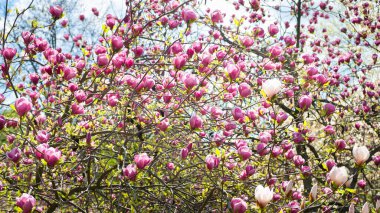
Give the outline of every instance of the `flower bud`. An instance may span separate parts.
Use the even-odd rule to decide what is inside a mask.
[[[248,207],[246,202],[240,198],[232,198],[231,202],[231,206],[233,211],[233,213],[244,213],[246,211]]]
[[[203,125],[203,121],[202,120],[198,115],[194,114],[193,114],[190,119],[190,126],[192,130],[197,129],[201,129]]]
[[[50,6],[49,11],[53,18],[54,19],[58,19],[62,17],[63,11],[62,7],[56,5],[54,6]]]
[[[307,95],[303,95],[298,101],[298,105],[301,109],[306,111],[310,107],[312,103],[312,99],[311,97]]]

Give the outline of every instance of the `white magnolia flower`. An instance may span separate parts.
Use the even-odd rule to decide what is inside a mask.
[[[289,181],[286,187],[285,191],[285,195],[288,195],[291,191],[293,187],[294,181],[292,180],[290,181]]]
[[[366,146],[361,146],[359,147],[355,145],[352,152],[357,165],[361,165],[367,161],[370,156],[370,153]]]
[[[313,201],[317,199],[318,186],[316,183],[311,189],[310,195]]]
[[[335,184],[340,186],[341,185],[345,183],[348,179],[349,174],[348,176],[347,168],[343,166],[344,167],[340,167],[334,166],[331,170],[329,174],[330,178]]]
[[[269,187],[265,187],[265,188],[261,185],[260,185],[256,187],[255,192],[255,197],[258,203],[262,208],[266,206],[272,199],[273,197],[273,192]]]
[[[369,213],[370,212],[369,205],[367,202],[363,205],[361,212],[362,213]]]
[[[351,203],[350,207],[349,205],[349,209],[348,213],[355,213],[355,207],[353,203]]]
[[[282,85],[281,81],[275,78],[275,79],[266,80],[262,85],[262,88],[267,97],[270,98],[279,93],[282,87]]]

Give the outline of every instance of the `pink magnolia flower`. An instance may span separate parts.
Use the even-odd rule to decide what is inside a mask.
[[[260,8],[260,0],[250,0],[249,2],[252,8],[256,11],[258,11]]]
[[[335,111],[335,106],[333,104],[329,103],[328,103],[324,105],[323,108],[323,109],[327,116],[333,114]]]
[[[4,48],[3,53],[2,51],[3,57],[7,60],[12,60],[16,54],[17,52],[17,50],[12,48]]]
[[[182,148],[181,151],[181,157],[182,159],[186,159],[188,155],[189,151],[188,148]]]
[[[20,160],[22,152],[21,152],[20,148],[16,147],[14,148],[10,151],[6,153],[7,157],[15,163],[16,163]]]
[[[84,114],[85,112],[84,107],[81,105],[74,103],[74,105],[73,103],[71,107],[72,113],[72,114],[81,115],[79,114]]]
[[[46,143],[48,142],[50,138],[50,134],[45,130],[42,130],[38,131],[36,138],[37,141],[41,143]]]
[[[23,97],[22,97],[18,99],[17,99],[15,103],[15,107],[17,112],[20,117],[23,116],[32,109],[32,103],[30,101]]]
[[[203,125],[203,121],[202,120],[198,115],[194,114],[193,114],[190,119],[190,125],[191,129],[201,129]]]
[[[113,49],[115,50],[119,50],[124,46],[123,41],[123,39],[119,36],[113,36],[111,40],[112,46]]]
[[[83,102],[87,99],[87,95],[86,95],[85,91],[82,90],[78,90],[74,92],[74,96],[76,100],[80,103]]]
[[[248,84],[244,82],[245,83],[241,83],[239,86],[239,94],[244,98],[250,96],[252,92],[252,90],[250,86],[249,84],[248,86]]]
[[[46,143],[42,143],[44,144],[39,144],[34,151],[35,155],[37,159],[42,159],[44,156],[45,152],[49,147],[50,146]]]
[[[184,82],[186,89],[190,90],[191,89],[199,84],[199,80],[196,75],[192,74],[186,74],[188,75],[184,76],[183,82]]]
[[[212,22],[217,23],[222,23],[223,21],[223,16],[220,10],[216,10],[211,13],[211,18]]]
[[[157,126],[161,131],[167,131],[165,130],[169,127],[170,123],[169,125],[169,120],[170,119],[166,118],[164,120],[160,122]]]
[[[65,19],[60,22],[60,23],[62,27],[66,27],[68,23],[68,21],[69,20]]]
[[[197,19],[197,15],[196,14],[193,10],[186,8],[184,9],[183,9],[181,14],[184,21],[187,22],[195,21]]]
[[[243,200],[240,198],[232,198],[231,203],[231,207],[233,211],[233,213],[242,213],[246,212],[246,211],[248,207],[247,203]]]
[[[35,39],[35,35],[28,31],[24,31],[23,33],[22,31],[22,37],[24,41],[24,42],[26,45],[30,43]]]
[[[240,38],[241,45],[242,43],[243,45],[243,46],[247,48],[252,46],[254,44],[254,40],[250,37],[248,36],[244,36]]]
[[[311,106],[312,102],[312,98],[311,97],[307,95],[303,95],[303,97],[302,95],[298,101],[298,106],[303,110],[309,110],[307,109]]]
[[[183,48],[181,43],[179,42],[175,42],[171,47],[170,49],[173,54],[177,54],[181,52],[183,52]]]
[[[245,115],[243,110],[241,108],[237,107],[236,107],[232,109],[232,114],[235,120],[238,120],[245,117],[243,116]]]
[[[36,199],[31,195],[24,193],[21,196],[21,197],[16,198],[16,206],[20,207],[23,211],[23,213],[30,213],[35,206],[36,204]]]
[[[205,160],[206,161],[206,165],[207,167],[210,171],[219,166],[219,162],[220,162],[219,158],[215,157],[217,156],[212,155],[208,155]]]
[[[276,35],[279,31],[279,30],[278,26],[274,24],[270,24],[268,28],[268,31],[271,36],[272,36]]]
[[[249,159],[252,154],[252,153],[251,149],[247,146],[241,146],[240,148],[239,146],[238,152],[241,157],[243,161]]]
[[[47,148],[44,153],[44,159],[47,163],[48,166],[53,166],[60,160],[61,156],[61,151],[53,147],[49,147],[51,148]]]
[[[57,5],[53,6],[50,6],[49,11],[52,16],[54,19],[58,19],[62,17],[63,12],[63,8]]]
[[[109,63],[109,60],[106,54],[101,54],[97,56],[97,63],[100,67],[105,66]]]
[[[273,58],[275,58],[281,55],[282,53],[282,48],[278,45],[276,45],[269,48],[270,57],[271,56]]]
[[[259,135],[259,140],[263,143],[267,143],[271,141],[272,139],[272,135],[268,132],[260,132]]]
[[[129,180],[134,181],[135,181],[136,177],[138,173],[137,168],[135,164],[129,164],[126,168],[122,168],[124,169],[122,170],[125,177],[127,177]]]
[[[76,77],[77,73],[76,69],[74,68],[69,67],[65,67],[63,70],[64,74],[64,79],[68,81]]]
[[[6,120],[4,116],[2,115],[0,115],[0,130],[2,130],[5,126],[6,124]]]
[[[239,77],[240,73],[240,70],[236,65],[232,64],[228,64],[226,68],[230,78],[233,80],[234,80]]]
[[[176,56],[173,60],[173,65],[176,67],[174,68],[180,69],[186,64],[187,58],[182,55],[180,55]]]
[[[147,153],[142,153],[140,154],[136,154],[134,157],[134,161],[139,169],[144,169],[152,160],[148,155]]]
[[[174,170],[175,168],[175,167],[174,163],[171,162],[166,165],[166,166],[168,170]]]

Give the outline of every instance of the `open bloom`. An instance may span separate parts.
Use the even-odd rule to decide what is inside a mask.
[[[146,154],[148,153],[143,153],[135,155],[134,160],[134,161],[139,169],[143,169],[153,160]]]
[[[22,154],[20,149],[16,147],[14,148],[10,151],[6,153],[7,157],[11,160],[16,163],[20,160],[21,156],[21,154]]]
[[[130,164],[125,168],[123,168],[123,172],[124,176],[128,178],[129,180],[134,181],[136,179],[137,173],[137,169],[136,165],[132,164]]]
[[[50,138],[50,134],[45,130],[42,130],[38,131],[38,132],[36,136],[36,140],[41,143],[46,143],[48,142]]]
[[[17,99],[15,103],[15,107],[17,112],[19,116],[23,116],[24,115],[32,109],[32,103],[30,101],[23,97],[22,97],[18,99]]]
[[[331,181],[335,183],[335,184],[339,186],[345,183],[348,179],[349,174],[348,176],[347,168],[343,166],[344,167],[340,167],[334,166],[331,170],[329,174],[330,176]]]
[[[232,198],[231,202],[231,206],[234,213],[244,213],[247,209],[247,204],[243,199],[239,198]]]
[[[44,160],[47,162],[48,166],[53,166],[58,162],[61,157],[61,151],[58,150],[58,149],[51,147],[49,148],[47,148],[44,153]]]
[[[212,155],[208,155],[205,160],[206,161],[206,165],[207,167],[210,171],[219,166],[219,162],[220,162],[219,158],[215,157],[217,156]]]
[[[352,152],[357,165],[361,165],[366,162],[369,158],[370,157],[370,153],[366,146],[361,146],[359,147],[355,145]]]
[[[36,204],[36,199],[31,195],[24,193],[23,193],[21,197],[16,198],[16,206],[20,207],[23,211],[23,213],[27,213],[31,212],[33,208]]]
[[[274,96],[275,95],[280,92],[282,85],[282,83],[277,79],[272,79],[265,81],[262,86],[262,88],[267,97],[270,98]]]
[[[273,192],[269,187],[265,187],[265,188],[261,185],[260,185],[256,187],[255,192],[255,198],[257,201],[260,207],[263,208],[272,200],[273,196]]]

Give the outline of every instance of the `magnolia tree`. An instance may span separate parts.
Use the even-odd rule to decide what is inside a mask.
[[[6,140],[1,144],[0,187],[1,206],[8,211],[31,212],[110,212],[288,212],[375,212],[380,208],[379,176],[380,152],[380,85],[377,76],[380,66],[377,59],[380,52],[380,6],[378,2],[345,0],[337,1],[281,1],[249,0],[208,2],[193,0],[186,1],[164,0],[136,0],[126,2],[123,16],[110,14],[102,19],[103,25],[89,39],[97,41],[93,46],[83,41],[69,39],[57,45],[49,34],[40,33],[47,29],[62,29],[62,20],[77,21],[78,17],[65,16],[65,7],[59,4],[43,5],[44,9],[49,11],[49,21],[45,25],[31,20],[30,26],[13,39],[9,36],[19,29],[19,18],[25,15],[35,2],[22,11],[5,9],[4,26],[1,33],[1,101],[0,129]],[[22,64],[32,60],[37,69],[29,69]],[[86,26],[78,25],[79,31]]]

